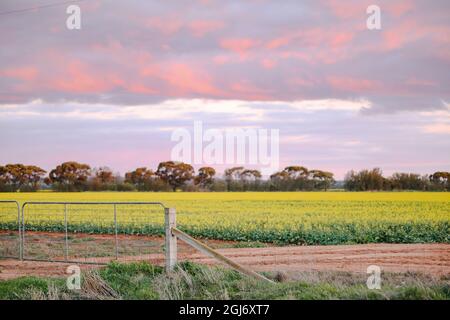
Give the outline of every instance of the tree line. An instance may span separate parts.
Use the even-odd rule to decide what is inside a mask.
[[[56,191],[173,191],[181,190],[186,191],[303,191],[326,190],[339,187],[334,178],[334,173],[315,169],[311,170],[303,166],[289,166],[264,180],[259,170],[247,169],[241,166],[226,169],[222,177],[218,177],[214,168],[210,167],[201,167],[196,173],[193,167],[189,164],[171,161],[161,162],[155,170],[145,167],[140,167],[121,176],[107,167],[92,168],[87,164],[72,161],[62,163],[48,173],[43,169],[34,165],[10,164],[0,167],[0,192],[29,192],[44,189],[52,189]],[[384,177],[380,168],[370,170],[352,171],[348,172],[342,185],[344,189],[352,191],[398,190],[449,191],[450,172],[436,172],[430,175],[421,175],[410,173],[395,173],[389,177]]]
[[[408,190],[431,191],[446,191],[450,190],[450,172],[445,172],[439,171],[429,175],[422,175],[411,173],[395,173],[391,176],[387,178],[383,176],[381,169],[375,168],[371,170],[364,169],[358,172],[353,171],[353,170],[347,173],[344,180],[344,189],[351,191],[360,191],[383,190],[387,191],[396,190]]]

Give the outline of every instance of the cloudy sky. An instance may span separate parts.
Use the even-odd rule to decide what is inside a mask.
[[[171,134],[177,127],[192,130],[194,121],[201,120],[205,128],[222,129],[234,127],[280,129],[280,165],[296,164],[332,171],[341,179],[348,169],[381,167],[387,175],[395,171],[426,173],[450,169],[450,4],[448,0],[378,0],[280,1],[258,0],[147,1],[87,0],[75,3],[81,8],[81,30],[68,30],[66,24],[68,3],[52,6],[59,1],[0,0],[0,164],[15,163],[36,164],[47,170],[64,161],[73,160],[88,163],[92,166],[106,165],[122,173],[140,166],[155,167],[160,161],[169,159],[172,147]],[[366,8],[374,3],[381,8],[381,30],[368,30]]]

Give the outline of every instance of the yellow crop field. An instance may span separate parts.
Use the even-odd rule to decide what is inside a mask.
[[[433,242],[450,242],[450,193],[404,192],[363,192],[359,193],[339,192],[231,193],[140,193],[136,192],[72,193],[39,192],[37,193],[0,193],[0,200],[35,201],[161,201],[168,207],[176,207],[178,226],[195,236],[228,240],[273,242],[287,244],[328,244],[385,242],[398,243]],[[122,205],[117,207],[117,219],[120,232],[138,234],[163,234],[163,210],[156,206],[126,206]],[[111,232],[113,221],[113,211],[110,205],[70,205],[68,209],[68,219],[69,229],[74,232],[93,232],[104,233]],[[26,207],[24,218],[27,229],[49,231],[59,231],[63,226],[63,207],[59,205],[30,206]],[[4,229],[14,226],[14,214],[1,214],[2,210],[0,205],[0,226]]]

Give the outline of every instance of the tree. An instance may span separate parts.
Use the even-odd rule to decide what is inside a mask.
[[[2,166],[0,166],[0,191],[8,191],[7,188],[9,181],[9,179],[7,173],[6,167]]]
[[[314,189],[314,183],[310,178],[310,174],[309,170],[305,167],[301,166],[288,166],[283,170],[272,175],[271,176],[271,182],[272,188],[275,188],[277,190],[289,191],[302,190],[310,190]]]
[[[96,168],[92,171],[94,171],[94,175],[90,181],[90,189],[95,191],[102,190],[108,190],[114,183],[116,179],[111,169],[107,167],[99,167],[101,168]]]
[[[35,191],[39,189],[39,185],[42,179],[46,172],[46,171],[39,167],[32,165],[28,165],[30,166],[25,166],[24,176],[25,176],[24,182],[28,185],[29,189]]]
[[[241,173],[244,171],[244,167],[240,166],[241,167],[235,167],[227,169],[226,169],[224,173],[226,181],[227,180],[236,180],[240,179],[241,175]]]
[[[261,179],[262,176],[260,171],[256,170],[247,169],[243,171],[242,171],[240,175],[240,179],[246,181],[255,181],[259,179]]]
[[[242,172],[245,170],[244,167],[240,166],[241,167],[233,167],[225,170],[224,175],[227,188],[228,191],[240,191],[244,188],[240,180]]]
[[[67,191],[79,191],[86,190],[87,186],[87,181],[91,173],[91,169],[89,165],[72,161],[70,162],[65,162],[58,166],[50,172],[47,180],[45,181],[49,184],[53,184],[56,189]]]
[[[272,191],[287,191],[291,190],[290,187],[290,179],[291,181],[289,174],[285,171],[284,170],[275,173],[270,176],[270,187]]]
[[[418,174],[408,173],[394,173],[388,180],[391,188],[387,189],[406,190],[426,190],[427,186],[427,181],[422,177]]]
[[[39,184],[42,178],[46,171],[38,167],[33,165],[13,164],[8,164],[5,166],[0,166],[0,189],[4,191],[15,191],[19,190],[26,191],[35,191],[39,188]]]
[[[364,169],[358,172],[353,171],[353,170],[347,173],[344,180],[344,186],[347,190],[354,191],[364,191],[383,190],[386,183],[386,179],[382,176],[382,172],[380,168],[375,168],[371,170]]]
[[[261,172],[257,170],[248,169],[244,169],[240,174],[240,180],[242,185],[243,191],[248,191],[252,190],[254,191],[259,190],[260,186],[260,181],[262,177]]]
[[[168,161],[164,162],[161,162],[158,166],[156,173],[162,180],[170,185],[175,192],[177,188],[183,186],[187,182],[192,180],[194,176],[194,170],[192,166],[188,164],[181,162]]]
[[[333,173],[319,170],[310,170],[309,173],[313,180],[314,184],[314,189],[319,189],[328,190],[335,181],[333,177]]]
[[[289,176],[292,179],[307,179],[309,173],[307,168],[302,166],[289,166],[284,169],[284,170]]]
[[[135,185],[138,190],[143,191],[157,191],[155,187],[156,182],[159,178],[154,171],[145,167],[141,167],[125,174],[125,182]]]
[[[204,188],[210,188],[214,181],[214,177],[216,173],[215,169],[211,167],[203,167],[198,170],[198,173],[194,180],[194,183]]]
[[[438,187],[438,188],[446,191],[450,189],[450,172],[445,172],[439,171],[430,175],[430,180],[433,184],[434,185]]]

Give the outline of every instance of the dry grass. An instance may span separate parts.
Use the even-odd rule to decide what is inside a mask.
[[[116,291],[112,289],[110,285],[105,282],[101,277],[96,269],[90,269],[85,272],[84,275],[82,284],[81,289],[81,296],[88,299],[99,300],[117,300],[121,298],[120,296]]]
[[[179,266],[170,275],[162,274],[154,278],[154,288],[162,300],[180,300],[187,296],[205,296],[212,300],[228,300],[230,299],[224,278],[224,273],[217,268],[202,268],[198,270],[198,274],[194,278],[191,273]]]

